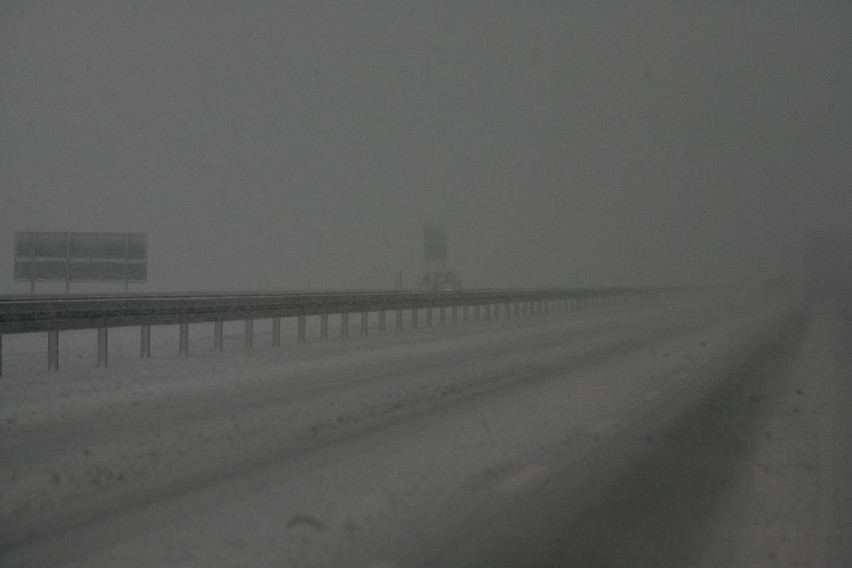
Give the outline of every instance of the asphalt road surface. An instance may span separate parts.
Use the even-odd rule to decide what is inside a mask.
[[[114,360],[108,370],[65,365],[57,375],[15,367],[15,346],[7,342],[4,355],[16,372],[2,379],[0,410],[0,566],[372,566],[604,566],[852,566],[852,318],[840,303],[820,301],[805,303],[783,298],[744,299],[696,298],[664,306],[641,304],[318,343],[254,353],[197,353],[188,359]]]

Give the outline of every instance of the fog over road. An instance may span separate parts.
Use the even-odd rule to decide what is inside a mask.
[[[12,566],[848,566],[852,560],[852,420],[848,416],[852,395],[852,325],[835,304],[772,299],[712,298],[679,300],[663,306],[648,303],[304,345],[253,353],[199,353],[187,359],[114,360],[109,370],[17,373],[3,378],[0,412],[0,565]]]

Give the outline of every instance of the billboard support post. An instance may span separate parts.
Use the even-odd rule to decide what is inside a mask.
[[[128,294],[128,284],[129,276],[128,272],[129,268],[129,235],[125,235],[125,239],[124,272],[124,292]]]
[[[30,276],[30,294],[35,294],[35,275],[32,269],[35,263],[35,233],[30,233],[31,241],[31,253],[30,257],[31,261]]]
[[[70,294],[70,281],[71,277],[70,272],[71,260],[71,236],[70,232],[66,232],[65,261],[66,266],[65,271],[65,294]]]

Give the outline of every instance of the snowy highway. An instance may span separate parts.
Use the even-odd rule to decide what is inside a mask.
[[[109,370],[66,364],[58,375],[33,371],[25,341],[4,346],[11,371],[0,384],[0,565],[6,566],[264,566],[406,567],[411,566],[852,566],[852,324],[833,303],[800,304],[783,298],[682,298],[663,306],[650,302],[308,344],[245,353],[194,352],[189,358],[113,359]]]

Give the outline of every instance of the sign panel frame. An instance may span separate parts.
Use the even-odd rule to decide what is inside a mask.
[[[427,263],[434,262],[446,263],[447,259],[447,233],[446,226],[442,225],[424,225],[424,259]]]
[[[72,282],[124,282],[126,291],[128,283],[147,283],[147,233],[92,232],[18,231],[15,234],[14,281],[30,281],[33,292],[35,282],[66,282],[66,293]]]

